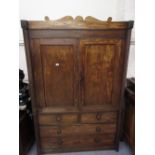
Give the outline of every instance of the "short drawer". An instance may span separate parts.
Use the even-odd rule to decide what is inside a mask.
[[[102,123],[116,123],[117,117],[117,112],[99,112],[95,113],[83,113],[81,116],[81,123],[99,123],[97,122]]]
[[[59,136],[69,136],[73,135],[73,136],[78,134],[82,135],[93,134],[112,134],[116,133],[116,124],[84,124],[80,125],[75,125],[59,126],[44,126],[40,127],[40,137],[43,138],[47,138]]]
[[[79,148],[90,146],[91,147],[97,146],[101,146],[103,147],[109,145],[114,145],[115,141],[115,135],[113,134],[109,134],[105,135],[101,134],[96,134],[98,135],[87,135],[83,136],[79,135],[75,136],[57,137],[53,138],[45,138],[41,139],[41,149],[44,150],[50,150],[59,149],[66,148],[64,149],[70,148],[74,148],[81,147]]]
[[[77,121],[78,115],[74,114],[40,114],[38,117],[39,124],[42,125],[51,125],[55,124],[70,123],[76,123]]]

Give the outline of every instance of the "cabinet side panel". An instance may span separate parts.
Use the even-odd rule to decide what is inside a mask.
[[[119,142],[122,132],[123,125],[122,122],[123,119],[121,118],[123,117],[122,113],[124,106],[124,98],[123,98],[125,90],[126,72],[127,73],[128,58],[129,52],[130,41],[131,35],[131,29],[127,30],[126,31],[126,37],[123,41],[122,45],[121,49],[122,47],[121,62],[121,66],[122,66],[120,71],[121,75],[119,78],[121,84],[119,85],[121,85],[120,92],[120,101],[119,99],[120,103],[119,110],[119,114],[118,118],[119,117],[117,133],[116,139],[117,143],[117,150],[119,147]]]
[[[32,104],[33,116],[35,131],[35,135],[37,146],[37,153],[40,154],[40,145],[39,141],[40,143],[39,136],[39,131],[37,123],[38,122],[37,115],[37,109],[35,97],[34,92],[34,81],[32,71],[33,73],[32,68],[32,60],[30,50],[31,52],[30,47],[29,32],[27,29],[23,29],[24,40],[25,46],[26,59],[27,63],[28,73],[29,83],[30,89],[30,93]]]

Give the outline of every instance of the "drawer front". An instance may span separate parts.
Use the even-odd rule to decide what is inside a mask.
[[[117,117],[117,112],[99,112],[95,113],[85,113],[81,115],[81,123],[99,123],[97,122],[102,123],[116,123]]]
[[[38,116],[39,125],[51,125],[55,124],[70,123],[77,123],[77,121],[78,115],[74,114],[51,114],[47,115],[49,114],[42,115],[44,114]]]
[[[59,136],[69,136],[73,135],[73,136],[78,134],[82,135],[93,134],[112,134],[116,133],[116,124],[85,124],[81,125],[76,125],[60,126],[44,126],[40,127],[40,137],[43,138],[49,138]]]
[[[115,135],[113,134],[109,134],[105,135],[101,134],[96,134],[98,135],[90,135],[80,136],[82,135],[76,136],[69,136],[63,137],[47,138],[43,138],[41,141],[41,149],[46,151],[48,150],[61,149],[66,148],[64,149],[73,148],[81,148],[89,146],[92,147],[97,146],[101,146],[103,147],[109,145],[114,145],[115,143]]]

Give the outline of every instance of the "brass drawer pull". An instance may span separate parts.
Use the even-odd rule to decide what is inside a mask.
[[[56,116],[56,119],[59,123],[61,120],[61,116]]]
[[[61,134],[62,132],[60,128],[57,130],[57,134]]]
[[[101,113],[97,113],[96,118],[97,120],[101,120],[102,116],[102,114]]]
[[[96,132],[101,132],[101,128],[100,127],[96,127]]]

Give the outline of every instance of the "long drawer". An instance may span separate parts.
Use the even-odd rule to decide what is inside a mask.
[[[117,117],[117,112],[93,112],[91,113],[81,113],[65,114],[40,114],[38,117],[39,125],[45,125],[62,124],[66,124],[83,123],[116,123]]]
[[[91,147],[91,146],[93,147],[97,146],[104,147],[110,145],[112,145],[111,146],[115,144],[115,134],[97,134],[95,135],[89,135],[81,136],[83,135],[69,136],[60,137],[46,138],[42,138],[41,141],[41,148],[42,152],[45,152],[49,150],[64,149],[73,148],[83,148],[88,146]]]
[[[114,124],[85,124],[69,125],[65,125],[61,126],[63,125],[53,126],[41,126],[40,129],[40,137],[43,138],[49,138],[59,136],[67,136],[79,134],[83,135],[90,134],[112,134],[116,133],[116,123]]]

